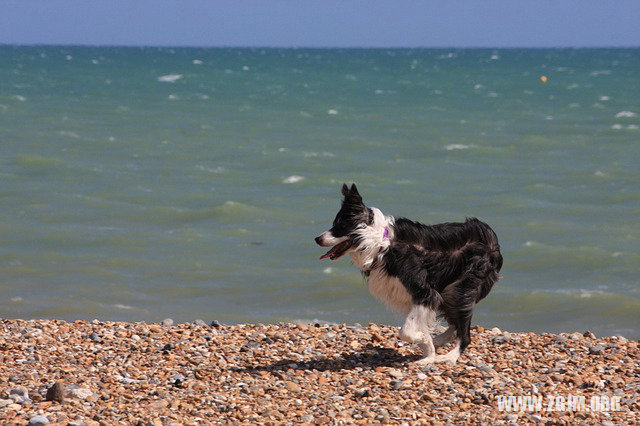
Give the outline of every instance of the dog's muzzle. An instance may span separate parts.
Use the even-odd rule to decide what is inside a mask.
[[[321,259],[330,258],[331,260],[335,260],[341,257],[351,248],[353,244],[352,240],[348,237],[343,237],[345,239],[325,238],[325,233],[315,238],[315,242],[319,245],[325,247],[331,246],[330,250],[319,258]]]

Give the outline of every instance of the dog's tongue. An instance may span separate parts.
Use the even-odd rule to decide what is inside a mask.
[[[332,247],[327,253],[319,258],[322,259],[329,257],[332,261],[338,258],[351,247],[352,243],[350,239],[348,239]]]

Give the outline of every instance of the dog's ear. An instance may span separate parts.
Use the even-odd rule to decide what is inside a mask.
[[[346,197],[348,196],[350,192],[348,186],[345,184],[343,184],[342,189],[342,194],[345,198]]]
[[[355,184],[354,182],[351,187],[351,194],[352,196],[356,196],[361,199],[361,197],[359,193]]]

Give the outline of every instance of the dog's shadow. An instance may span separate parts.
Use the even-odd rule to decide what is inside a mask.
[[[333,357],[324,356],[304,361],[299,361],[292,359],[284,359],[268,364],[232,368],[233,372],[248,373],[257,373],[264,371],[274,374],[288,371],[289,369],[298,370],[315,370],[320,372],[331,371],[351,370],[359,367],[363,369],[374,369],[378,367],[397,367],[406,366],[407,364],[420,358],[420,355],[415,354],[409,355],[403,355],[393,348],[383,347],[375,347],[371,346],[357,352],[344,352]]]

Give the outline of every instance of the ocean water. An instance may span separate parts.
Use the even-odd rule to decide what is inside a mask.
[[[169,316],[177,321],[268,322],[307,320],[354,323],[399,323],[397,318],[369,295],[364,281],[348,259],[319,261],[324,251],[312,239],[329,227],[338,208],[342,182],[356,182],[367,204],[389,214],[434,223],[476,216],[489,223],[500,237],[504,258],[503,278],[477,307],[473,323],[515,331],[592,331],[599,335],[640,336],[640,49],[484,50],[198,49],[41,47],[0,46],[0,317],[158,321]]]

